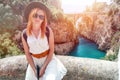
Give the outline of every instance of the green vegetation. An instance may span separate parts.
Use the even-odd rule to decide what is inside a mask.
[[[21,24],[22,24],[22,20],[21,20],[23,8],[22,10],[23,6],[22,8],[23,4],[24,6],[23,2],[22,2],[19,0],[5,0],[7,1],[2,0],[1,2],[0,0],[0,44],[1,42],[0,47],[0,58],[4,58],[4,57],[16,55],[23,54],[23,51],[19,49],[17,44],[19,44],[14,40],[13,39],[15,35],[16,30],[20,28],[17,27]]]
[[[117,58],[117,55],[115,54],[114,55],[104,56],[106,57],[102,59],[106,60],[113,61]]]
[[[10,56],[14,55],[23,54],[23,52],[19,49],[15,43],[15,41],[14,43],[11,39],[11,37],[10,33],[7,32],[3,34],[0,34],[0,44],[1,42],[0,47],[0,58],[7,57],[5,56]]]
[[[114,61],[117,57],[118,59],[118,53],[120,45],[120,41],[118,40],[120,40],[119,35],[120,37],[120,31],[119,31],[114,34],[114,38],[113,36],[111,42],[111,46],[110,50],[112,50],[114,54],[112,55],[105,56],[107,57],[104,59],[106,59]]]

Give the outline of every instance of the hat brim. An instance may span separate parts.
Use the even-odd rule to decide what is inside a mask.
[[[50,11],[43,3],[39,2],[30,2],[26,7],[24,11],[24,22],[28,22],[28,18],[30,13],[32,9],[37,8],[38,8],[46,12],[47,20],[49,20],[51,14]]]

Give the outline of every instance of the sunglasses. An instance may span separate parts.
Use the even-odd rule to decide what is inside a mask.
[[[44,16],[42,15],[40,15],[36,13],[36,14],[33,15],[33,18],[37,18],[37,17],[42,20],[44,20]]]

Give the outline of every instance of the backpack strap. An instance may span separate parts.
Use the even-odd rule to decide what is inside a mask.
[[[48,42],[49,44],[49,38],[50,32],[48,26],[46,26],[46,33],[45,33],[47,37]]]
[[[27,38],[26,29],[24,29],[23,32],[23,36],[26,42],[27,42]]]

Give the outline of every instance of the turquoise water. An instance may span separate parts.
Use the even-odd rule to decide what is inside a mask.
[[[79,41],[79,43],[73,50],[70,54],[72,56],[81,57],[90,58],[94,58],[99,59],[104,57],[105,56],[105,52],[103,51],[101,51],[99,50],[97,45],[93,42],[89,40],[82,38],[80,38]]]

